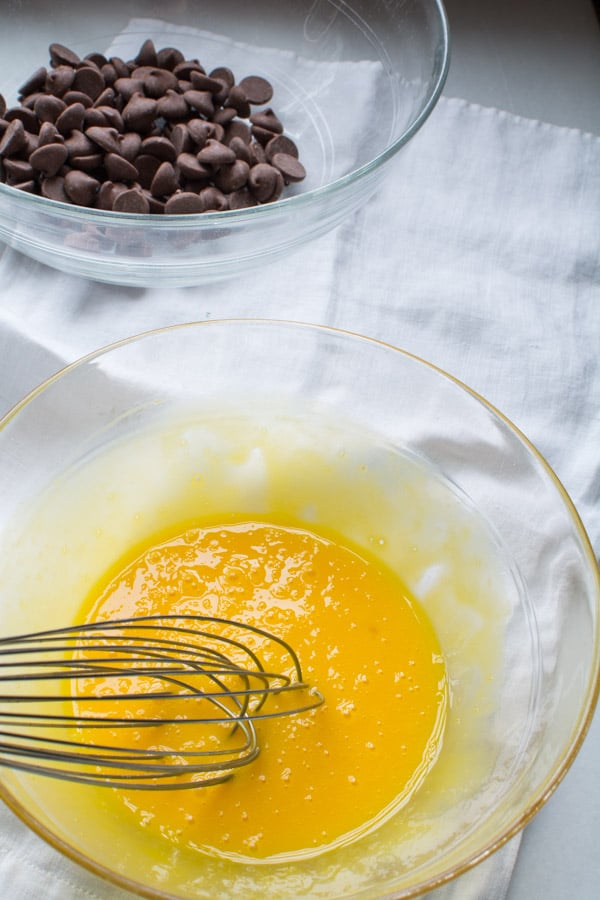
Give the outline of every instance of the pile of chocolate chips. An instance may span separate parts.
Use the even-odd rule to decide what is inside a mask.
[[[286,184],[301,181],[306,174],[293,141],[285,135],[281,121],[268,105],[273,93],[271,83],[259,76],[247,76],[237,83],[231,70],[223,65],[207,73],[198,60],[187,60],[179,50],[169,47],[157,51],[152,40],[146,40],[133,61],[91,53],[83,59],[59,43],[49,45],[50,65],[39,69],[20,88],[19,105],[9,108],[0,94],[0,180],[14,188],[75,205],[128,213],[198,213],[246,208],[278,200]]]

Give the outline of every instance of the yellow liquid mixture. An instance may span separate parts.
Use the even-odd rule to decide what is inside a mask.
[[[201,614],[233,619],[263,628],[288,642],[299,656],[305,680],[322,692],[326,703],[307,713],[261,721],[258,726],[259,757],[222,785],[173,792],[121,791],[115,794],[115,810],[176,844],[235,859],[259,861],[314,855],[368,832],[402,806],[423,782],[441,747],[447,704],[446,668],[436,636],[426,615],[397,576],[379,562],[340,543],[333,535],[326,536],[288,525],[253,520],[191,528],[160,536],[144,548],[133,548],[91,593],[78,620],[89,621],[146,615]]]

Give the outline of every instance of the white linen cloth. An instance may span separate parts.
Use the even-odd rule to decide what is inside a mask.
[[[430,120],[400,155],[384,186],[366,207],[332,233],[260,271],[211,286],[173,290],[117,288],[60,274],[5,247],[0,249],[0,414],[65,363],[108,342],[158,326],[210,318],[245,317],[282,318],[333,325],[385,340],[437,364],[481,393],[516,423],[537,446],[564,483],[579,511],[598,555],[600,543],[600,138],[443,97]],[[9,810],[0,806],[0,896],[13,900],[77,900],[124,900],[132,895],[107,884],[67,860],[27,830]],[[504,900],[519,844],[518,837],[479,867],[430,896],[436,900]]]

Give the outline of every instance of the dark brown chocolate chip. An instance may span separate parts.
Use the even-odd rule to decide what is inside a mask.
[[[209,176],[211,171],[210,167],[202,164],[195,155],[187,153],[181,153],[177,159],[177,167],[186,179],[197,180],[201,180]]]
[[[206,143],[208,139],[214,136],[214,130],[212,124],[197,118],[189,120],[187,124],[188,131],[192,140],[198,149],[201,149]]]
[[[130,76],[130,72],[129,68],[122,58],[117,56],[114,56],[109,58],[108,62],[114,69],[118,78],[126,78]]]
[[[61,65],[48,71],[45,80],[45,90],[49,93],[62,98],[67,91],[72,87],[76,73],[72,66]]]
[[[84,66],[76,71],[75,77],[73,81],[73,89],[86,94],[94,101],[101,93],[105,87],[104,79],[101,73],[96,67],[90,66]]]
[[[93,206],[100,187],[100,182],[94,178],[82,171],[71,170],[66,175],[64,181],[64,188],[67,195],[76,205],[84,206],[88,207]]]
[[[249,145],[240,137],[234,136],[228,141],[228,145],[234,152],[237,158],[244,161],[249,164],[254,164],[250,151]]]
[[[179,187],[177,176],[173,166],[169,161],[164,161],[158,168],[151,184],[150,191],[154,197],[168,197],[175,193]]]
[[[271,164],[280,171],[286,183],[294,183],[302,181],[306,176],[306,170],[302,163],[295,157],[286,153],[275,153],[272,157]]]
[[[117,73],[114,67],[111,63],[107,63],[101,67],[101,73],[107,86],[114,86],[118,78]]]
[[[49,121],[54,123],[62,112],[67,108],[67,104],[61,99],[52,95],[42,95],[36,101],[34,105],[34,111],[40,122]]]
[[[66,137],[73,131],[82,131],[86,110],[82,103],[75,103],[66,107],[56,120],[56,128],[60,133]]]
[[[271,202],[277,199],[280,195],[283,188],[283,178],[280,172],[274,167],[266,163],[259,163],[251,168],[248,178],[248,188],[259,203]]]
[[[141,79],[144,84],[144,89],[147,97],[157,99],[163,96],[169,90],[177,90],[178,86],[178,81],[176,76],[170,70],[157,67],[147,66],[142,66],[134,69],[131,73],[131,77],[135,79]]]
[[[85,135],[91,140],[105,151],[109,152],[119,153],[120,147],[118,131],[114,128],[110,127],[91,126],[85,130]]]
[[[239,85],[234,85],[230,91],[226,102],[226,106],[234,108],[239,116],[246,119],[250,114],[250,104],[243,88]]]
[[[153,179],[160,165],[160,161],[157,157],[146,154],[140,154],[134,162],[138,172],[138,179],[141,186],[149,190]]]
[[[194,89],[183,92],[183,98],[187,105],[192,112],[196,111],[201,115],[207,118],[212,118],[215,112],[212,94],[207,91],[202,91]]]
[[[64,177],[58,175],[53,177],[43,179],[41,183],[41,195],[49,199],[66,203],[72,203],[65,191],[64,184]]]
[[[125,101],[127,103],[135,93],[144,94],[144,83],[142,79],[136,79],[129,77],[124,78],[118,78],[114,83],[114,88]]]
[[[125,129],[124,121],[120,112],[112,106],[98,106],[97,110],[104,118],[108,126],[115,128],[119,133],[123,133]]]
[[[28,181],[19,183],[12,185],[15,189],[26,193],[37,194],[37,184],[35,180],[30,180]]]
[[[45,67],[39,67],[23,84],[19,90],[19,96],[23,97],[42,90],[46,84],[47,70]]]
[[[112,87],[105,87],[104,89],[93,103],[93,107],[100,108],[107,106],[113,108],[115,107],[116,94]]]
[[[279,134],[283,133],[283,125],[270,107],[268,109],[255,113],[250,116],[250,121],[253,125],[270,132],[274,134]]]
[[[229,208],[228,200],[223,193],[213,186],[208,186],[200,191],[199,196],[204,208],[204,211],[224,211]]]
[[[157,100],[156,115],[161,116],[168,120],[186,119],[189,113],[187,103],[183,96],[173,89],[168,89],[164,95]]]
[[[249,103],[253,105],[262,105],[268,103],[272,99],[273,93],[273,88],[270,82],[264,78],[259,76],[246,76],[239,82],[239,86],[243,89]]]
[[[149,190],[143,189],[143,193],[148,201],[149,205],[149,210],[151,214],[163,214],[165,207],[165,202],[153,196]]]
[[[33,168],[40,172],[44,177],[51,177],[57,174],[66,162],[68,157],[68,150],[64,144],[56,143],[50,143],[37,148],[31,155],[29,160]]]
[[[264,147],[276,136],[274,132],[271,131],[256,125],[253,125],[251,129],[253,138]]]
[[[229,205],[230,209],[235,210],[250,208],[258,205],[258,201],[256,199],[247,188],[243,188],[240,190],[232,192],[229,196]]]
[[[127,185],[120,183],[114,183],[110,180],[103,182],[98,193],[96,205],[98,209],[108,211],[112,210],[115,201],[119,194],[128,190]]]
[[[192,72],[196,71],[205,74],[205,70],[197,59],[191,59],[189,60],[184,60],[176,65],[173,70],[173,74],[175,74],[178,79],[190,80]]]
[[[92,63],[101,69],[105,65],[107,64],[107,60],[103,53],[96,52],[92,52],[85,55],[83,62],[85,63],[89,62]]]
[[[64,138],[62,134],[60,134],[55,125],[49,122],[45,122],[41,125],[38,137],[38,146],[42,146],[46,144],[58,142],[60,143],[64,143]]]
[[[73,51],[61,44],[57,43],[51,43],[49,49],[50,58],[52,66],[56,67],[63,64],[72,66],[76,66],[80,61],[80,57]]]
[[[104,164],[107,175],[111,181],[122,182],[132,182],[138,180],[138,171],[135,165],[127,160],[122,156],[116,153],[108,153],[104,159]]]
[[[192,147],[192,140],[187,125],[183,123],[180,123],[173,126],[170,135],[170,140],[175,150],[177,156],[181,153],[190,151]]]
[[[64,141],[69,153],[69,157],[87,156],[93,153],[97,152],[98,145],[94,142],[85,134],[81,131],[75,129]]]
[[[234,151],[225,145],[211,138],[206,143],[204,147],[198,152],[197,157],[200,163],[216,167],[233,163],[236,159]]]
[[[132,188],[119,193],[113,204],[113,211],[140,214],[145,214],[149,213],[149,202],[140,189]]]
[[[237,114],[237,113],[234,107],[226,106],[216,110],[213,117],[213,122],[220,124],[222,126],[226,126],[234,120]]]
[[[143,153],[151,155],[162,161],[168,161],[172,163],[176,162],[177,154],[174,145],[168,138],[160,136],[150,137],[143,140],[141,146]]]
[[[266,156],[265,151],[262,145],[257,140],[252,140],[249,145],[249,151],[251,158],[251,165],[253,165],[266,162]]]
[[[22,122],[27,132],[32,133],[37,133],[39,128],[39,121],[37,116],[33,110],[26,107],[14,107],[6,111],[5,116],[5,120],[9,122],[18,119]]]
[[[119,151],[120,155],[130,162],[134,162],[141,150],[142,142],[141,136],[136,132],[128,132],[119,136]]]
[[[166,201],[164,210],[165,214],[195,214],[204,212],[206,208],[199,195],[191,192],[183,191],[174,194]]]
[[[144,133],[150,130],[153,124],[156,114],[156,100],[149,97],[145,97],[139,93],[135,93],[124,108],[122,114],[124,122],[130,130],[132,130]]]
[[[225,131],[224,142],[230,144],[231,140],[235,137],[242,139],[244,143],[249,144],[251,140],[251,130],[247,123],[237,119],[227,125]]]
[[[231,69],[227,67],[222,66],[214,69],[209,73],[211,78],[218,80],[225,83],[229,89],[233,87],[235,83],[235,77]]]
[[[191,71],[190,76],[191,84],[195,90],[204,91],[208,91],[212,96],[223,90],[223,81],[211,77],[200,71]]]
[[[34,172],[30,163],[26,160],[12,159],[6,159],[3,164],[5,173],[6,183],[13,186],[29,181],[34,178]]]
[[[0,157],[8,157],[18,154],[26,145],[25,129],[22,121],[15,119],[9,123],[0,141]]]
[[[237,158],[234,163],[221,167],[214,177],[215,186],[225,193],[229,193],[233,191],[239,190],[245,186],[248,179],[250,168],[248,163]]]
[[[158,64],[156,48],[153,41],[150,39],[146,39],[141,46],[139,51],[134,60],[137,66],[147,66],[156,67]]]
[[[166,47],[157,52],[157,66],[171,71],[175,68],[175,66],[184,61],[185,57],[178,48]]]
[[[298,149],[296,145],[288,136],[281,134],[282,135],[277,135],[270,140],[265,147],[266,160],[270,162],[273,156],[278,153],[284,153],[294,157],[297,159],[299,155]]]
[[[104,160],[104,157],[102,153],[93,153],[95,154],[84,155],[73,158],[69,158],[69,164],[74,168],[89,173],[94,173],[101,168]]]
[[[86,110],[84,118],[84,131],[91,127],[108,127],[109,124],[102,111],[91,107]]]
[[[92,107],[93,103],[92,99],[87,95],[79,91],[70,90],[62,98],[66,105],[70,105],[74,103],[81,103],[86,109]]]

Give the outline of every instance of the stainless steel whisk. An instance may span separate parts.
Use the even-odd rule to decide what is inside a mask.
[[[250,764],[260,752],[255,722],[260,719],[301,714],[324,703],[320,692],[304,682],[299,659],[289,643],[257,627],[218,617],[198,615],[148,615],[56,629],[0,639],[0,766],[86,784],[148,790],[203,787],[229,780],[236,768]]]

